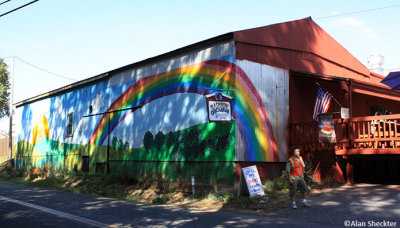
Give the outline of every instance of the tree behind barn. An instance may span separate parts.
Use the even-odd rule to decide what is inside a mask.
[[[10,86],[9,79],[9,73],[7,70],[7,66],[4,62],[3,59],[0,59],[0,118],[7,116],[9,116],[9,98],[10,94],[9,90]]]

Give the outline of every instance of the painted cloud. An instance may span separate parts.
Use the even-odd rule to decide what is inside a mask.
[[[101,94],[99,92],[93,100],[92,99],[91,106],[92,106],[93,110],[99,110],[104,107],[104,101]]]

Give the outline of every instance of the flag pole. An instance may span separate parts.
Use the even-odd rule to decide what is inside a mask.
[[[342,108],[344,107],[335,99],[333,95],[332,94],[332,99]],[[319,82],[314,81],[318,86],[322,88],[329,93],[329,91],[327,90],[318,83]]]

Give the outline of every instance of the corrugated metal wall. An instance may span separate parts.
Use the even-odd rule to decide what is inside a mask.
[[[237,65],[241,67],[252,81],[258,92],[266,109],[270,123],[272,127],[276,144],[278,149],[279,161],[284,162],[287,160],[287,140],[286,133],[288,121],[289,109],[289,71],[284,69],[279,68],[244,60],[237,60]],[[236,150],[236,157],[238,161],[244,161],[243,153],[240,137],[236,137],[237,141]]]
[[[153,75],[166,72],[186,66],[195,64],[214,59],[217,59],[222,57],[231,56],[235,54],[235,47],[233,42],[225,42],[220,44],[216,44],[207,48],[202,49],[190,52],[161,61],[154,63],[149,64],[141,67],[132,69],[113,75],[111,79],[109,79],[108,83],[108,87],[122,84],[131,81],[136,81],[142,78]]]
[[[111,170],[134,170],[144,176],[153,173],[169,176],[185,175],[189,177],[193,172],[215,180],[232,179],[233,165],[234,161],[259,162],[281,162],[286,160],[286,131],[288,112],[288,71],[281,69],[235,58],[235,47],[233,41],[214,44],[210,46],[139,67],[133,67],[92,84],[76,88],[66,93],[40,100],[17,108],[16,127],[18,131],[17,147],[18,151],[17,167],[32,167],[53,164],[78,170],[103,170],[106,163],[111,164]],[[209,88],[218,88],[231,91],[234,98],[232,115],[236,119],[231,123],[209,123],[204,95],[210,93]],[[149,131],[153,134],[152,145],[145,146],[145,136]],[[72,135],[68,130],[68,117],[72,117]],[[139,105],[140,109],[129,111],[125,109]],[[162,138],[158,146],[156,137],[157,133]]]
[[[89,85],[74,89],[66,93],[40,100],[17,108],[16,115],[16,125],[18,135],[17,148],[20,153],[16,166],[41,166],[48,163],[53,163],[80,170],[83,156],[89,157],[92,172],[94,164],[106,162],[106,153],[109,142],[112,147],[110,160],[153,161],[174,161],[181,157],[181,148],[165,152],[153,151],[144,155],[136,150],[142,150],[144,135],[148,130],[155,136],[159,131],[166,135],[170,132],[176,132],[196,126],[193,132],[199,132],[208,124],[206,104],[202,93],[196,92],[196,81],[191,81],[191,76],[200,77],[197,70],[205,70],[209,77],[218,78],[222,71],[230,66],[215,65],[218,69],[214,71],[214,65],[205,66],[209,60],[231,62],[235,60],[235,47],[232,40],[220,43],[215,43],[207,47],[136,68],[132,68],[116,74],[105,80],[101,80]],[[144,94],[148,94],[148,100],[141,100],[142,108],[132,113],[125,113],[111,124],[111,133],[108,137],[107,114],[102,114],[109,110],[128,108],[135,105],[135,99],[139,99]],[[230,162],[234,161],[233,149],[222,155],[218,153],[211,153],[211,157],[219,156],[219,160]],[[68,116],[72,116],[72,135],[68,135],[67,130]],[[172,75],[165,81],[156,80],[159,74]],[[215,140],[223,134],[221,129],[216,129],[208,132],[216,134]],[[205,152],[203,160],[209,162],[214,161]],[[144,88],[140,82],[144,80],[152,81]],[[168,83],[170,79],[179,84],[177,88]],[[175,68],[179,71],[181,75],[173,79]],[[169,94],[162,93],[171,88],[175,90]],[[227,142],[234,143],[233,139],[228,138]],[[223,129],[229,132],[229,125]],[[161,88],[161,93],[154,88]],[[203,136],[207,138],[203,133],[197,137]],[[184,69],[191,67],[188,72]],[[132,100],[126,99],[128,95]],[[233,169],[230,165],[227,169]],[[118,150],[118,156],[115,155]]]

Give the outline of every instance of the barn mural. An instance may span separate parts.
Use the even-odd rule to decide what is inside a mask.
[[[188,177],[197,171],[199,176],[210,177],[209,172],[219,172],[214,176],[216,181],[220,179],[233,179],[234,161],[276,162],[281,160],[278,151],[278,147],[266,107],[265,102],[250,78],[241,67],[237,65],[234,54],[175,68],[167,71],[159,70],[149,75],[145,68],[130,69],[103,80],[37,101],[17,108],[18,139],[15,148],[16,167],[28,169],[47,165],[79,171],[103,172],[108,163],[112,171],[122,171],[135,172],[144,175],[157,174],[170,177]],[[232,106],[232,121],[228,123],[208,123],[206,104],[204,96],[215,91],[222,91],[233,97]]]

